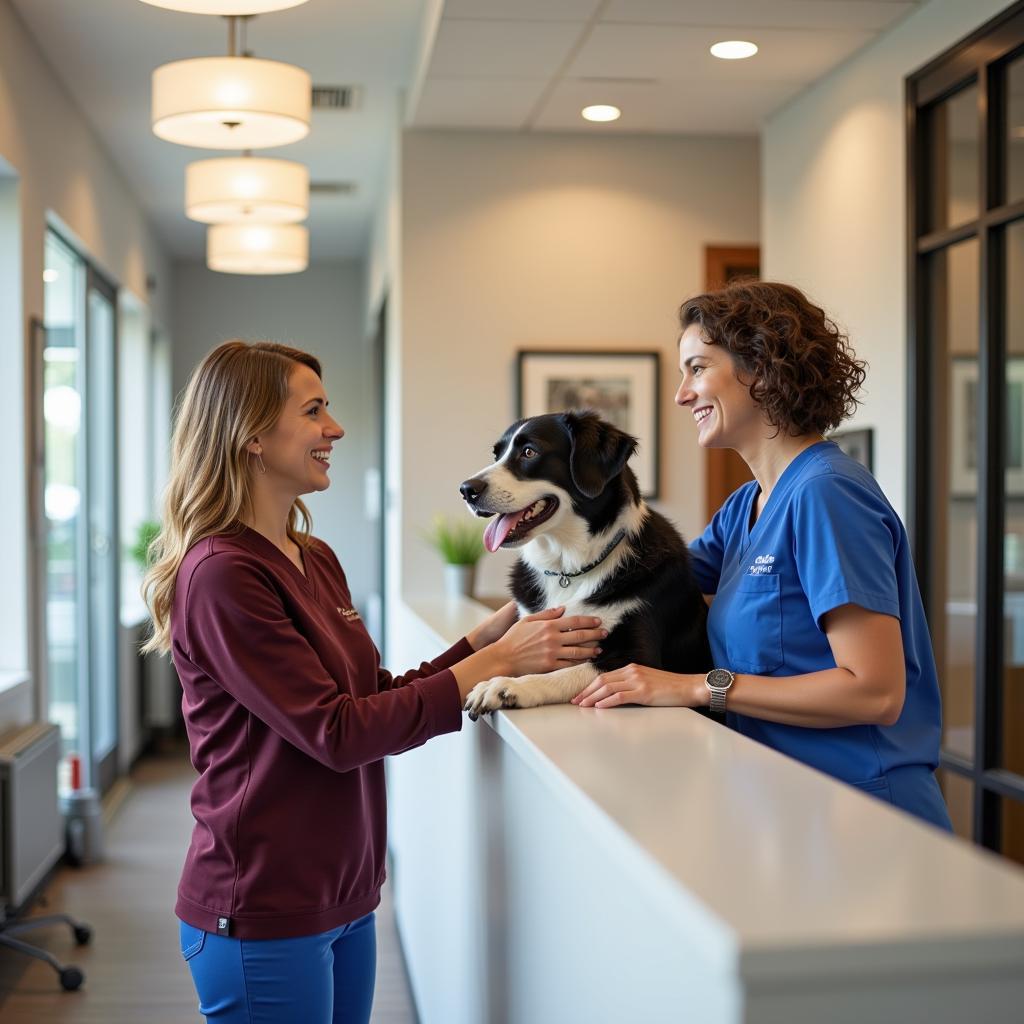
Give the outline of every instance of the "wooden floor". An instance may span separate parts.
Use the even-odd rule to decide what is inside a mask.
[[[94,934],[91,944],[78,948],[66,927],[41,929],[18,937],[47,949],[61,961],[81,967],[87,979],[78,992],[63,992],[54,971],[46,964],[0,947],[0,1020],[5,1024],[172,1024],[201,1021],[190,975],[180,955],[173,905],[177,881],[191,829],[188,794],[194,774],[183,753],[142,760],[132,777],[127,796],[106,829],[107,860],[101,865],[80,869],[60,868],[46,891],[46,906],[33,910],[33,915],[65,911],[91,924]],[[372,1024],[416,1024],[387,888],[377,915],[378,969]]]

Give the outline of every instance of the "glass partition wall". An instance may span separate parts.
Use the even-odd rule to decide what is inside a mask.
[[[116,777],[118,590],[115,357],[116,353],[115,290],[53,231],[47,233],[45,252],[44,328],[32,356],[37,362],[35,376],[43,391],[34,398],[42,403],[42,521],[38,534],[42,539],[43,585],[40,589],[43,663],[50,718],[61,727],[64,754],[78,752],[82,761],[83,783],[105,791]]]
[[[1024,3],[1019,3],[907,80],[910,475],[910,514],[916,564],[926,602],[943,694],[944,726],[940,778],[957,832],[1024,863]]]

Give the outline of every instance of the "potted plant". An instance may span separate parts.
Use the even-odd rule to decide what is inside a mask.
[[[160,522],[153,520],[144,520],[138,524],[134,543],[128,549],[128,553],[143,574],[148,570],[150,563],[150,554],[149,549],[152,542],[160,533]]]
[[[448,596],[472,596],[475,580],[475,566],[484,551],[481,528],[471,520],[451,519],[439,513],[433,517],[431,529],[424,535],[428,541],[442,557],[445,563],[445,591]]]

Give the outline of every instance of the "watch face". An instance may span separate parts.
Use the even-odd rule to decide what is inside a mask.
[[[707,675],[707,682],[711,687],[720,688],[728,688],[732,682],[732,675],[729,671],[721,669],[714,669]]]

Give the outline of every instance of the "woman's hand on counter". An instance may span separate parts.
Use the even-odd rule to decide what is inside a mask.
[[[515,602],[511,600],[491,615],[467,635],[466,639],[476,652],[498,640],[518,621],[518,610]]]
[[[626,704],[638,704],[652,706],[669,706],[702,707],[708,704],[708,693],[704,675],[676,674],[635,664],[630,664],[619,669],[599,675],[593,682],[572,699],[572,703],[582,707],[608,708]]]

